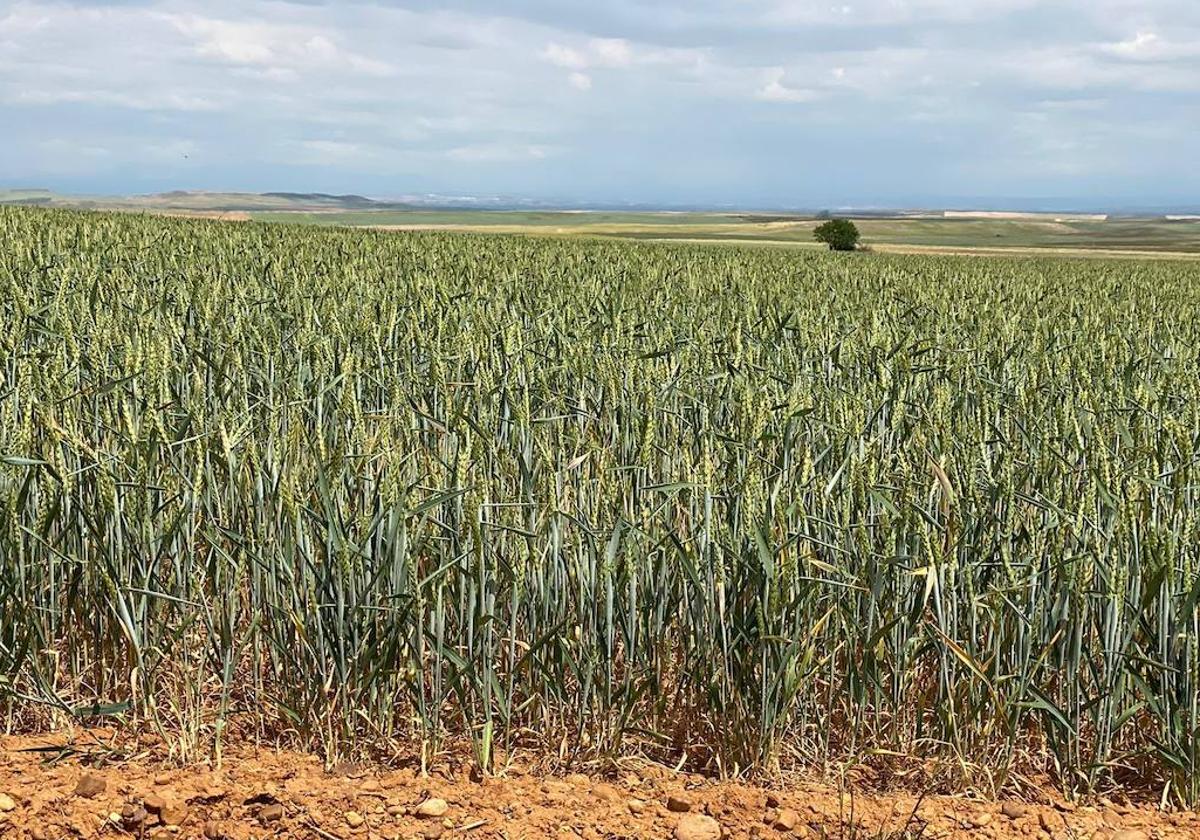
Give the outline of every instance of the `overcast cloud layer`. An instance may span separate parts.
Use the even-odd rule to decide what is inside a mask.
[[[189,0],[54,3],[0,1],[0,185],[111,193],[186,188],[357,192],[378,196],[423,192],[513,195],[575,201],[758,206],[887,205],[1053,197],[1079,204],[1197,204],[1200,193],[1200,2],[1196,0],[839,0],[400,0],[374,3]]]

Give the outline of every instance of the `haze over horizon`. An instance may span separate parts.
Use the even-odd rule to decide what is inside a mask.
[[[1200,172],[1184,163],[1200,154],[1200,5],[1191,0],[847,0],[716,0],[586,3],[545,0],[402,0],[367,3],[165,0],[0,2],[0,121],[7,129],[0,186],[37,186],[70,193],[129,194],[183,189],[507,196],[561,204],[763,207],[990,205],[994,207],[1094,210],[1195,206],[1200,196]]]

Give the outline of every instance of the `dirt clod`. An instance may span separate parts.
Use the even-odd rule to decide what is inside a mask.
[[[10,812],[16,809],[16,803],[13,798],[6,794],[0,792],[0,812]]]
[[[622,798],[620,792],[610,784],[600,782],[593,787],[592,791],[598,799],[608,802],[619,802]]]
[[[156,815],[160,814],[166,805],[165,800],[160,796],[156,794],[148,794],[143,799],[143,806],[148,813]]]
[[[284,810],[282,805],[278,803],[271,803],[263,806],[258,813],[258,820],[264,824],[280,821],[284,815]]]
[[[224,832],[219,823],[211,820],[206,822],[203,828],[203,836],[209,840],[223,840],[224,836]]]
[[[357,828],[363,825],[365,821],[364,817],[356,811],[351,810],[344,813],[344,818],[347,824],[352,828]]]
[[[128,803],[122,808],[121,817],[122,822],[126,827],[134,828],[143,824],[146,820],[148,815],[147,811],[144,807],[132,803]]]
[[[669,811],[676,813],[685,813],[690,811],[692,807],[692,802],[690,798],[680,794],[676,794],[668,796],[667,803],[667,807]]]
[[[91,772],[87,772],[78,780],[75,790],[75,795],[84,798],[93,798],[99,795],[105,791],[107,787],[107,782],[101,777]]]
[[[721,840],[721,828],[719,823],[711,817],[701,814],[686,813],[680,818],[674,833],[675,840]]]
[[[780,808],[776,814],[774,819],[772,825],[777,831],[785,831],[790,832],[795,828],[799,821],[799,816],[796,811],[788,808]]]
[[[626,805],[631,814],[638,815],[643,814],[646,810],[646,803],[642,800],[634,798],[627,801]]]
[[[186,806],[167,803],[161,810],[159,814],[160,819],[165,826],[180,826],[186,821],[188,814],[188,810]]]
[[[967,817],[965,822],[968,827],[978,829],[986,826],[992,821],[993,816],[990,812],[984,811],[979,811]]]
[[[1010,800],[1004,802],[1001,806],[1001,813],[1009,819],[1014,820],[1022,819],[1028,812],[1028,807],[1023,803],[1014,800]]]

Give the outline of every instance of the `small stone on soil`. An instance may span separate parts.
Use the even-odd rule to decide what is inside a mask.
[[[415,810],[416,815],[423,818],[432,818],[444,816],[448,809],[448,805],[445,800],[438,798],[430,798],[421,803]]]
[[[628,800],[626,804],[629,811],[635,815],[639,815],[645,812],[647,803],[637,798]]]
[[[720,824],[714,819],[706,815],[689,813],[681,816],[674,833],[675,840],[720,840],[722,834]]]
[[[264,824],[279,821],[284,815],[284,810],[282,805],[277,803],[272,803],[263,806],[258,813],[259,820]]]
[[[347,811],[344,815],[346,823],[352,828],[358,828],[365,822],[364,817],[356,811]]]
[[[17,807],[15,802],[11,797],[4,793],[0,793],[0,812],[11,812]]]

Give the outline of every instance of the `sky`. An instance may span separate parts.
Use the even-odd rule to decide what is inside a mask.
[[[856,206],[1015,206],[1035,201],[1061,208],[1196,206],[1200,199],[1200,0],[475,0],[296,0],[128,0],[124,2],[0,2],[0,186],[44,187],[74,193],[127,194],[175,189],[319,191],[389,197],[411,194],[498,195],[567,203],[804,208]]]

